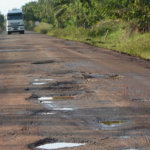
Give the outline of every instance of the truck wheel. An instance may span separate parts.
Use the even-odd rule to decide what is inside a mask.
[[[20,34],[24,34],[24,31],[21,31]]]
[[[10,33],[12,32],[7,32],[8,35],[12,34]]]

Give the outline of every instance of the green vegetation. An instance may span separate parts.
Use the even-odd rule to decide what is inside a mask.
[[[30,30],[34,30],[36,32],[68,39],[71,40],[83,41],[93,45],[119,51],[140,57],[150,59],[150,46],[149,42],[150,36],[149,30],[150,24],[150,4],[149,0],[86,0],[49,0],[38,0],[38,2],[30,2],[23,6],[23,10],[26,15],[26,29]],[[33,21],[40,21],[39,25],[35,27]]]
[[[4,17],[0,12],[0,34],[2,31],[4,21]]]

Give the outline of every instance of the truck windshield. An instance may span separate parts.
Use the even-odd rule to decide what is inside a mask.
[[[18,14],[8,14],[7,16],[7,20],[18,20],[22,19],[22,14],[20,13],[16,13]]]

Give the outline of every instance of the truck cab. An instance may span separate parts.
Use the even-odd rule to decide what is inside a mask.
[[[16,9],[9,10],[7,13],[6,18],[6,30],[7,34],[11,34],[13,32],[19,32],[20,34],[24,34],[25,29],[23,20],[24,18],[24,14],[23,16],[22,10],[18,9],[14,8]]]

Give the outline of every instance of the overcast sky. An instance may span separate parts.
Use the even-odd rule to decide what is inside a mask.
[[[9,9],[16,8],[21,8],[21,6],[22,6],[26,3],[33,1],[38,1],[36,0],[0,0],[0,12],[5,15]]]

